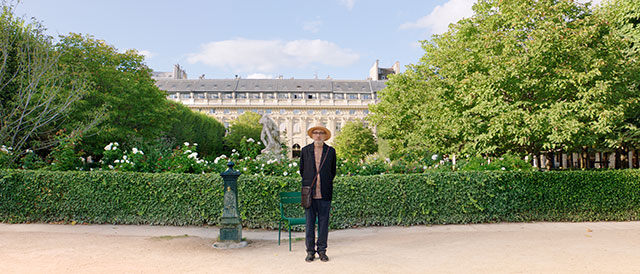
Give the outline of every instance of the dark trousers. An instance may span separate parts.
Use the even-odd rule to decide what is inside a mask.
[[[306,235],[305,239],[307,252],[326,251],[328,234],[329,215],[331,206],[331,201],[326,201],[318,199],[312,199],[311,207],[305,209],[306,225]],[[318,219],[318,239],[315,243],[315,226],[316,216]]]

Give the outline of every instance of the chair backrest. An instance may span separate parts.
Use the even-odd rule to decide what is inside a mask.
[[[278,195],[280,196],[280,208],[281,216],[282,218],[287,217],[285,216],[290,214],[285,214],[285,205],[291,204],[295,204],[300,205],[301,203],[301,192],[282,192]],[[298,211],[300,211],[299,208],[295,207],[297,208],[292,209],[297,212]],[[287,210],[286,209],[287,213],[292,213],[291,210]]]

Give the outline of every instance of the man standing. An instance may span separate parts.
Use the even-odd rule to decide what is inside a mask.
[[[300,158],[300,171],[303,186],[311,186],[311,195],[312,199],[311,206],[305,210],[306,224],[306,238],[305,236],[307,254],[305,261],[310,262],[315,259],[316,251],[323,262],[330,260],[326,254],[329,218],[330,212],[333,188],[333,180],[336,174],[336,153],[334,148],[329,146],[324,142],[331,137],[331,132],[323,126],[319,125],[310,128],[307,132],[309,137],[313,138],[313,143],[302,148]],[[315,221],[317,216],[318,222],[318,238],[315,243]]]

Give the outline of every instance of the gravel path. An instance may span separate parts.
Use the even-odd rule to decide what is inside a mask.
[[[251,243],[245,249],[223,250],[211,248],[220,229],[214,227],[191,227],[102,225],[0,224],[0,273],[271,273],[495,273],[640,273],[640,222],[598,222],[594,223],[516,223],[398,227],[377,227],[331,231],[329,235],[328,262],[304,263],[304,233],[294,233],[293,251],[289,252],[286,237],[281,246],[277,245],[277,231],[255,230],[243,230],[243,236]]]

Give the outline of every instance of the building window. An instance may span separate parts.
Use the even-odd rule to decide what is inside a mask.
[[[296,144],[295,143],[292,147],[292,156],[295,158],[299,158],[300,156],[301,150],[300,145]]]
[[[264,98],[269,99],[274,99],[275,97],[273,93],[264,93]]]
[[[210,93],[210,95],[209,95],[211,99],[219,99],[219,93]]]
[[[330,94],[328,93],[323,93],[322,95],[321,93],[321,98],[324,99],[331,99],[330,96]]]
[[[310,115],[311,115],[315,112],[313,110],[309,110],[306,112]]]
[[[245,99],[247,98],[247,94],[245,93],[236,93],[236,98],[239,99]]]
[[[342,113],[341,110],[336,110],[335,114],[336,113],[338,115],[340,115]]]
[[[259,99],[261,98],[259,93],[250,93],[250,98],[253,99]]]
[[[317,95],[315,94],[308,93],[307,95],[307,99],[317,99]]]
[[[285,109],[281,109],[280,112],[281,116],[282,115],[286,114],[286,110]]]
[[[361,98],[364,100],[370,100],[371,98],[371,94],[361,94]]]
[[[181,94],[181,99],[191,99],[191,94]]]
[[[196,99],[206,99],[206,94],[204,93],[196,93],[195,96]]]
[[[228,109],[224,109],[223,113],[224,111],[224,114],[230,114],[230,110]]]
[[[266,109],[266,111],[264,111],[268,114],[271,114],[272,112],[272,110],[270,109]]]
[[[351,115],[355,115],[356,114],[356,110],[352,109],[350,110],[349,111],[350,116]]]
[[[233,94],[230,92],[226,92],[223,94],[223,98],[226,99],[233,99]]]
[[[229,122],[224,122],[224,126],[225,128],[229,128]]]
[[[328,110],[324,109],[326,110],[322,110],[321,113],[323,115],[327,115],[328,114]]]
[[[178,95],[176,94],[170,94],[169,97],[171,99],[178,99]]]
[[[336,126],[335,130],[336,132],[340,132],[341,128],[341,124],[340,122],[336,122]]]
[[[370,114],[369,113],[369,111],[370,110],[367,109],[363,110],[363,114],[366,115]]]
[[[278,93],[278,98],[281,99],[287,99],[289,98],[289,94],[287,93]]]
[[[239,114],[243,114],[244,113],[244,109],[237,109],[237,113]]]
[[[293,128],[294,133],[299,133],[301,132],[300,128],[300,124],[299,123],[295,123],[293,127]]]
[[[348,97],[348,99],[352,100],[357,99],[358,99],[358,95],[356,94],[349,94]]]
[[[209,109],[209,113],[211,114],[215,114],[215,109],[211,108],[213,109]]]
[[[342,93],[338,93],[334,94],[334,99],[344,99],[344,94]]]
[[[293,112],[294,115],[300,114],[300,110],[298,109],[294,109]]]
[[[302,99],[302,94],[298,93],[294,93],[292,96],[293,99]]]
[[[282,123],[279,125],[279,129],[281,133],[282,132],[286,131],[286,123]]]

